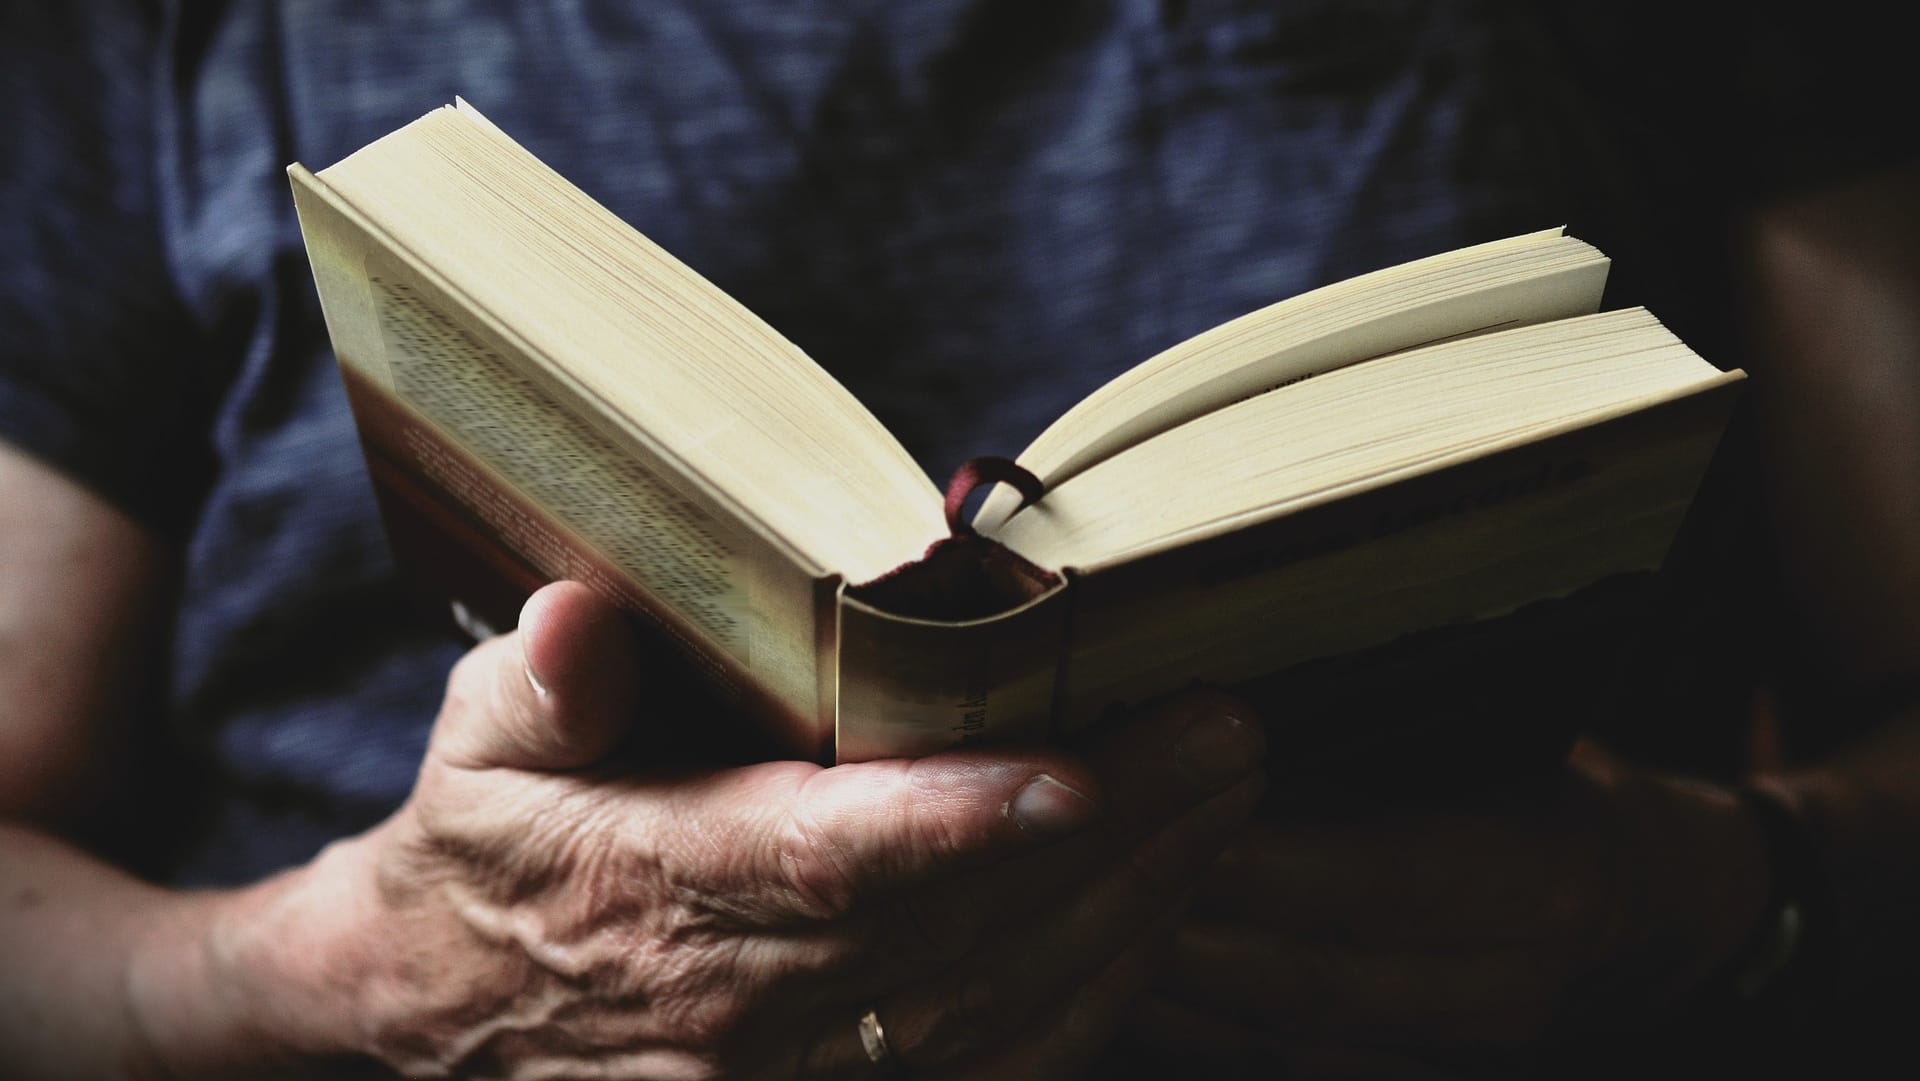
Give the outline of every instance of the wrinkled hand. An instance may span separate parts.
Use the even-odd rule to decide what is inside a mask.
[[[1636,773],[1583,744],[1556,785],[1437,807],[1354,811],[1327,817],[1265,816],[1212,868],[1134,1030],[1142,1040],[1208,1076],[1302,1076],[1483,1077],[1536,1068],[1551,1042],[1644,1030],[1699,986],[1746,941],[1759,916],[1767,884],[1757,829],[1731,794],[1713,787]]]
[[[320,949],[332,984],[354,1011],[331,1041],[411,1076],[539,1076],[860,1078],[878,1073],[858,1039],[856,1019],[875,1007],[898,1063],[918,1076],[1034,1076],[1072,1070],[1109,1036],[1115,1017],[1144,981],[1144,956],[1197,875],[1258,803],[1259,730],[1230,716],[1222,700],[1190,698],[1120,731],[1084,756],[1038,751],[972,751],[827,768],[791,761],[712,771],[636,772],[609,757],[629,729],[641,687],[625,626],[583,586],[561,584],[529,601],[519,632],[483,643],[456,667],[414,795],[396,816],[368,835],[325,852],[311,874],[366,884],[345,894]]]

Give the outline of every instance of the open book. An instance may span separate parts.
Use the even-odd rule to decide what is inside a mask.
[[[729,697],[797,754],[831,760],[920,753],[976,738],[1043,740],[1193,680],[1237,684],[1437,628],[1472,624],[1660,565],[1718,440],[1742,374],[1706,363],[1644,309],[1598,313],[1608,260],[1558,228],[1448,252],[1279,301],[1148,358],[1072,408],[1016,457],[970,463],[944,494],[865,407],[774,329],[558,176],[464,103],[438,109],[318,173],[289,168],[317,287],[392,543],[411,573],[503,627],[528,591],[560,576],[586,581],[663,630]]]

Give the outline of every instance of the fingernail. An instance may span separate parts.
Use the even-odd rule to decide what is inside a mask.
[[[1067,833],[1090,822],[1097,816],[1098,808],[1087,796],[1047,774],[1041,774],[1033,778],[1019,789],[1002,810],[1025,831],[1036,836],[1051,837]]]
[[[1175,760],[1181,770],[1192,780],[1209,788],[1220,787],[1243,776],[1257,766],[1264,755],[1265,741],[1260,731],[1231,708],[1211,706],[1182,736],[1175,750]]]
[[[523,668],[527,680],[535,692],[537,696],[544,699],[550,693],[548,688],[538,675],[525,651],[525,640],[523,636],[522,640]]]

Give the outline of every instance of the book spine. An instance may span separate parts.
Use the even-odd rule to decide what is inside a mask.
[[[842,762],[925,754],[975,742],[1041,743],[1051,737],[1065,640],[1068,585],[1062,584],[1013,610],[986,618],[961,621],[925,620],[888,613],[840,591],[837,759]]]

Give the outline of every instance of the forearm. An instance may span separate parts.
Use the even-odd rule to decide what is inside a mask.
[[[1794,630],[1780,652],[1792,661],[1778,706],[1789,733],[1810,737],[1789,743],[1831,747],[1843,733],[1867,732],[1824,759],[1770,777],[1808,819],[1817,848],[1817,898],[1827,910],[1807,951],[1825,971],[1807,973],[1839,1019],[1913,999],[1908,974],[1920,951],[1920,784],[1920,454],[1920,213],[1920,170],[1908,167],[1762,209],[1742,234],[1764,481]]]
[[[1920,168],[1909,168],[1781,203],[1756,214],[1741,235],[1763,479],[1796,636],[1786,643],[1800,679],[1823,694],[1885,706],[1885,696],[1920,677],[1920,212]],[[1815,715],[1787,720],[1807,726],[1832,725],[1852,718]]]
[[[166,656],[161,633],[177,552],[130,518],[48,466],[0,443],[0,1063],[8,1078],[288,1076],[293,1063],[349,1045],[351,994],[331,993],[317,959],[341,956],[317,943],[348,940],[357,908],[330,894],[358,879],[316,874],[314,868],[354,858],[355,846],[342,844],[308,867],[243,891],[180,893],[151,886],[57,836],[109,847],[127,839],[123,820],[136,812],[131,764],[141,753],[140,703],[151,701],[154,658]]]
[[[0,956],[7,959],[0,985],[0,1056],[13,1078],[146,1078],[297,1075],[346,1044],[343,1008],[353,1001],[350,990],[332,993],[317,960],[324,952],[300,947],[347,913],[345,899],[314,896],[316,875],[302,869],[242,891],[178,892],[146,884],[46,834],[15,824],[0,824]],[[331,851],[321,860],[351,858],[351,853]]]

